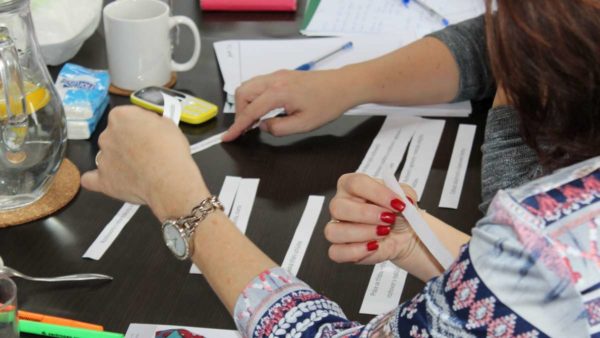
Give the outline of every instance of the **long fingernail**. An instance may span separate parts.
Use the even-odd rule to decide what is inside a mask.
[[[396,219],[396,215],[392,213],[388,212],[382,212],[380,216],[380,220],[385,223],[389,224],[393,224],[394,223]]]
[[[409,201],[412,205],[415,205],[415,203],[413,199],[411,197],[407,196],[406,196]]]
[[[367,243],[367,250],[370,251],[374,251],[378,249],[379,247],[379,245],[377,241],[372,241]]]
[[[385,236],[389,234],[391,230],[391,226],[381,225],[380,225],[376,227],[376,232],[378,236]]]
[[[404,211],[405,207],[406,206],[404,202],[399,199],[393,199],[390,203],[391,207],[400,212]]]

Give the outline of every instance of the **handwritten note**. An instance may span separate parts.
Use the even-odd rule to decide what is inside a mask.
[[[309,23],[301,30],[302,34],[310,36],[341,36],[362,34],[381,35],[390,34],[403,37],[412,41],[434,31],[444,28],[439,18],[433,16],[420,6],[412,4],[404,5],[402,1],[396,0],[320,0],[318,7]],[[451,23],[456,23],[482,14],[485,10],[484,2],[475,0],[426,0],[427,5],[446,18]]]

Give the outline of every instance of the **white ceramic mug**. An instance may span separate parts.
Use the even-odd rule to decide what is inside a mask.
[[[150,85],[162,86],[168,83],[173,71],[178,72],[187,71],[194,67],[198,60],[201,48],[199,31],[192,20],[184,16],[169,16],[170,10],[169,6],[162,1],[154,0],[120,0],[108,4],[103,11],[104,26],[109,68],[112,84],[117,87],[128,90],[137,90]],[[172,60],[170,30],[177,25],[185,25],[192,31],[194,39],[194,49],[191,59],[184,63],[178,63]]]

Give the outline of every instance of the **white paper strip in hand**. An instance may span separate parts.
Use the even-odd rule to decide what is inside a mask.
[[[402,213],[402,214],[413,229],[418,237],[445,270],[451,265],[454,260],[452,255],[440,241],[420,214],[415,206],[408,201],[404,192],[401,188],[396,179],[391,173],[387,172],[383,177],[384,182],[387,187],[400,197],[400,199],[407,205]]]
[[[181,103],[178,99],[165,93],[161,93],[163,97],[163,117],[170,119],[177,125],[179,124],[182,110]]]

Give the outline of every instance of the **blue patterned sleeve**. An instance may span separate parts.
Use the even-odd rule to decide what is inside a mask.
[[[290,336],[295,337],[330,337],[343,332],[348,332],[347,337],[358,336],[362,328],[360,324],[348,320],[339,306],[313,290],[306,284],[282,268],[278,267],[266,271],[257,276],[246,288],[239,297],[235,306],[234,317],[238,329],[244,337],[261,337],[265,336],[278,337]]]

